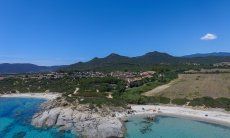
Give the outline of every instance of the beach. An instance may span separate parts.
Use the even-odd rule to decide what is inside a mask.
[[[177,117],[190,118],[196,120],[204,121],[219,124],[230,126],[230,113],[221,109],[222,110],[207,108],[209,109],[196,109],[191,107],[185,106],[164,105],[163,105],[131,105],[131,109],[135,112],[131,115],[150,115],[148,114],[160,115],[173,116]],[[4,94],[0,95],[0,97],[5,97],[24,98],[38,98],[42,99],[53,100],[62,95],[58,93],[20,93],[18,94]],[[119,118],[128,115],[121,113],[117,113],[117,117]]]
[[[230,113],[226,111],[219,111],[212,109],[200,110],[202,109],[194,109],[190,107],[176,106],[157,105],[131,105],[132,110],[134,110],[136,116],[137,115],[145,115],[149,114],[162,115],[180,117],[191,118],[191,119],[203,121],[208,122],[225,125],[230,126]]]
[[[37,98],[51,100],[56,99],[56,98],[61,96],[61,94],[59,93],[17,93],[13,94],[1,94],[0,97],[6,97],[11,98],[9,97],[20,98]]]
[[[50,101],[43,105],[46,107],[43,111],[35,113],[32,119],[31,124],[36,127],[60,127],[60,130],[70,130],[74,134],[78,134],[85,135],[91,137],[100,137],[117,136],[121,137],[125,135],[125,121],[131,119],[131,117],[139,116],[144,117],[152,117],[158,116],[157,118],[164,116],[183,118],[190,120],[195,120],[204,122],[208,122],[222,125],[230,127],[230,113],[221,109],[208,109],[194,108],[186,106],[164,105],[130,105],[132,109],[125,109],[122,111],[106,110],[98,107],[97,110],[89,110],[88,105],[80,105],[75,108],[72,106],[60,106],[54,107],[59,103],[54,99],[62,95],[57,93],[21,93],[19,94],[4,94],[0,96],[1,97],[27,98],[31,98],[46,99]],[[178,127],[183,124],[179,123]],[[175,123],[171,122],[171,125]],[[133,135],[133,132],[129,133]],[[133,128],[135,125],[130,127]],[[33,100],[34,99],[28,99]]]

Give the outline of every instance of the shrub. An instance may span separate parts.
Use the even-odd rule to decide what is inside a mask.
[[[207,107],[216,107],[215,104],[216,106],[216,102],[213,98],[209,97],[204,97],[200,98],[196,98],[190,101],[189,105],[192,106],[201,106],[205,105]]]
[[[159,101],[159,103],[165,104],[169,104],[170,103],[170,99],[166,97],[158,97]]]
[[[229,111],[230,109],[230,99],[228,98],[222,98],[224,97],[215,99],[216,103],[216,107],[221,108],[225,108],[225,110]]]
[[[180,105],[185,105],[189,100],[185,98],[176,98],[178,99],[173,99],[172,102],[173,104]]]
[[[142,96],[141,95],[137,102],[137,104],[147,104],[148,103],[148,99],[146,97]]]

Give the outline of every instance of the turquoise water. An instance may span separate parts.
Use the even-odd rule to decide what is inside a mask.
[[[158,116],[155,122],[148,121],[140,117],[133,117],[128,120],[130,121],[126,123],[127,133],[126,137],[129,138],[230,138],[230,128],[228,127],[206,123],[187,119],[177,118],[172,117]],[[31,119],[34,114],[39,111],[39,105],[46,100],[39,99],[19,98],[0,98],[0,138],[72,138],[77,137],[69,132],[63,132],[58,130],[57,128],[41,129],[36,128],[30,125]]]
[[[39,111],[39,106],[42,102],[46,101],[41,99],[19,98],[0,98],[0,138],[74,138],[74,135],[68,132],[61,132],[54,128],[44,129],[39,129],[34,127],[30,125],[31,119],[34,114],[35,113]]]
[[[134,117],[130,118],[129,122],[126,123],[127,131],[127,138],[230,138],[230,127],[223,126],[197,121],[186,119],[171,117],[162,116],[158,116],[155,122],[145,120],[144,118],[140,117]]]

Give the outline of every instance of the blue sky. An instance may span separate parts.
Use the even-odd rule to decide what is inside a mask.
[[[11,63],[32,63],[40,65],[52,65],[69,64],[81,61],[86,61],[94,57],[103,57],[113,52],[123,55],[132,56],[137,56],[152,51],[157,51],[166,52],[178,56],[196,53],[219,52],[230,52],[230,0],[0,0],[0,63],[10,62]]]

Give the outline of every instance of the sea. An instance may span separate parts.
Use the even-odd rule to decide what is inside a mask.
[[[219,125],[198,121],[187,119],[165,116],[157,116],[155,121],[150,121],[140,116],[139,116],[129,118],[129,120],[125,125],[127,129],[125,137],[128,138],[230,138],[230,127],[226,126]],[[74,138],[79,136],[70,132],[60,131],[56,128],[36,128],[30,125],[31,121],[33,115],[40,110],[40,104],[45,101],[44,99],[22,98],[0,98],[0,138]]]
[[[0,98],[0,138],[75,138],[75,135],[70,132],[67,132],[59,131],[58,128],[36,128],[31,125],[31,120],[33,115],[41,109],[39,108],[41,103],[45,102],[45,100],[44,99],[26,98]]]

